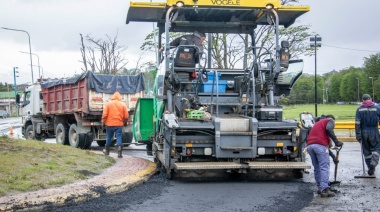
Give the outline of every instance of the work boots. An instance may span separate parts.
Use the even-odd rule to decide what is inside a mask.
[[[105,146],[105,149],[103,149],[103,153],[106,155],[109,155],[110,151],[110,147],[109,146]]]
[[[376,166],[372,164],[369,166],[368,175],[372,176],[370,175],[373,175],[375,172],[375,168]]]
[[[122,157],[122,152],[123,146],[117,146],[118,158],[122,158],[123,156]]]
[[[321,197],[323,198],[330,197],[334,197],[335,195],[336,194],[329,189],[331,188],[328,188],[324,189],[321,193]]]

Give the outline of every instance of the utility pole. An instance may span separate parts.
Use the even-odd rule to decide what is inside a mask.
[[[3,27],[1,27],[2,29],[15,31],[24,32],[27,34],[29,43],[29,49],[30,61],[31,65],[30,63],[31,70],[32,84],[34,83],[33,71],[33,67],[31,66],[33,66],[32,57],[31,45],[30,36],[28,32],[24,30],[16,29],[9,28]]]
[[[17,88],[15,87],[17,87],[16,82],[16,77],[17,77],[19,76],[15,76],[17,75],[15,74],[19,72],[15,70],[19,68],[18,67],[14,67],[13,69],[14,75],[14,94],[16,99],[17,92]]]
[[[359,94],[360,86],[360,82],[358,77],[356,77],[357,81],[358,81],[357,86],[358,84],[358,88],[357,91],[358,89],[357,93],[358,97],[358,102],[360,102],[360,92]]]
[[[374,89],[374,83],[373,85],[374,81],[373,83],[373,77],[368,77],[371,79],[372,83],[372,98],[373,102],[375,102]]]
[[[310,47],[314,48],[315,52],[315,80],[314,78],[315,84],[315,117],[319,116],[318,115],[317,110],[317,78],[317,47],[321,47],[321,42],[322,38],[321,37],[317,37],[317,35],[310,37]]]
[[[325,93],[325,89],[326,88],[322,87],[322,97],[323,95],[322,102],[323,100],[322,104],[324,104],[325,100],[324,91]]]

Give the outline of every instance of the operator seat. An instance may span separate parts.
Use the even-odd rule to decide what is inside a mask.
[[[197,61],[196,60],[196,51],[194,47],[183,46],[179,46],[177,49],[176,55],[174,59],[174,71],[177,72],[193,72]]]

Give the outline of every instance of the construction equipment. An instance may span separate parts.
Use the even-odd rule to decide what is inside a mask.
[[[170,179],[174,175],[182,177],[212,177],[227,173],[252,173],[261,172],[271,176],[281,171],[289,171],[297,177],[303,177],[304,170],[312,167],[306,162],[301,150],[305,143],[297,134],[298,123],[294,120],[283,120],[283,108],[279,103],[281,99],[289,94],[292,87],[303,72],[303,60],[289,60],[289,42],[280,40],[280,26],[288,27],[300,16],[309,11],[309,6],[285,6],[278,0],[244,0],[234,1],[187,0],[179,1],[167,0],[167,2],[131,2],[126,22],[156,22],[158,29],[158,46],[165,44],[162,61],[157,72],[154,89],[154,97],[152,101],[138,101],[145,106],[137,106],[133,127],[136,141],[147,144],[147,153],[152,154],[158,167],[162,167]],[[173,32],[187,33],[196,31],[210,35],[232,37],[243,39],[230,44],[241,46],[235,49],[242,59],[241,64],[237,64],[230,69],[217,66],[217,59],[211,60],[212,36],[208,38],[207,52],[202,56],[199,63],[193,62],[188,66],[180,65],[178,61],[191,59],[197,57],[191,53],[198,47],[194,45],[180,45],[171,52],[169,43]],[[256,30],[263,25],[268,27],[273,34],[269,36],[274,45],[260,46],[261,42],[256,42]],[[148,119],[143,118],[145,113],[154,115]],[[145,124],[151,125],[149,133]],[[147,104],[150,104],[150,111],[146,111]]]
[[[363,149],[363,145],[362,143],[363,141],[360,142],[361,150],[362,166],[363,170],[363,174],[361,175],[354,176],[354,178],[376,178],[376,176],[374,175],[368,175],[366,172],[365,167],[364,156]]]
[[[130,114],[132,115],[138,98],[143,96],[145,87],[143,74],[139,74],[134,76],[95,74],[89,70],[79,75],[63,79],[55,79],[43,80],[30,86],[25,89],[22,100],[23,122],[22,133],[26,139],[44,140],[50,137],[55,137],[58,144],[66,145],[70,145],[77,148],[86,149],[90,148],[93,141],[96,141],[99,146],[104,146],[106,142],[106,131],[101,122],[102,113],[105,104],[117,90],[122,94],[122,101],[128,106]],[[132,123],[128,125],[124,126],[122,130],[122,139],[123,145],[129,145],[132,141]]]

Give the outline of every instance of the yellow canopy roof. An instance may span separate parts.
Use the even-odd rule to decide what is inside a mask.
[[[192,28],[203,28],[202,32],[215,32],[226,33],[230,32],[237,33],[246,31],[248,29],[254,28],[258,25],[268,25],[267,17],[264,14],[267,5],[271,5],[278,12],[280,25],[287,27],[294,23],[297,18],[310,10],[309,6],[289,6],[281,5],[279,0],[200,0],[196,1],[192,0],[180,0],[184,3],[184,7],[175,7],[172,14],[176,17],[172,24],[171,31],[192,31]],[[167,10],[172,6],[176,6],[177,0],[169,0],[166,2],[131,2],[127,17],[126,23],[133,22],[155,22],[160,26],[164,25]]]

